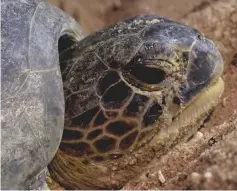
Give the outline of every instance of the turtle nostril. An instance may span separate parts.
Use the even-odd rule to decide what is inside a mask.
[[[204,40],[205,39],[204,35],[200,34],[198,34],[197,37],[199,40]]]
[[[197,36],[199,40],[202,40],[202,36],[200,34]]]

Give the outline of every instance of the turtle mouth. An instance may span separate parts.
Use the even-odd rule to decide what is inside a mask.
[[[180,88],[180,96],[182,103],[180,111],[174,118],[174,123],[179,126],[186,126],[190,124],[194,123],[199,120],[207,117],[208,113],[210,113],[219,102],[222,94],[224,90],[224,83],[222,79],[223,67],[223,61],[217,49],[212,52],[202,52],[197,46],[192,52],[191,57],[191,61],[188,75],[187,76],[187,81],[182,84]],[[209,47],[213,46],[210,41],[207,41]]]
[[[183,105],[183,108],[179,114],[175,117],[175,121],[179,121],[181,126],[185,124],[190,124],[190,122],[193,122],[198,119],[202,116],[204,117],[207,116],[210,111],[218,104],[221,96],[224,90],[224,82],[220,76],[212,81],[208,87],[204,88],[202,92],[193,98],[187,103]]]
[[[203,124],[203,120],[211,113],[219,102],[222,94],[224,90],[224,83],[221,77],[218,77],[207,87],[199,94],[196,96],[182,107],[183,109],[173,118],[172,122],[169,126],[169,127],[160,131],[158,136],[154,139],[155,143],[158,139],[158,142],[167,141],[166,139],[171,139],[170,142],[175,141],[176,138],[179,141],[188,141],[197,131],[200,127],[201,124]]]

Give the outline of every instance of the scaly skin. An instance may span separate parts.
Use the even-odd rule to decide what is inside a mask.
[[[66,189],[119,189],[130,179],[146,167],[151,160],[164,154],[172,147],[180,142],[185,140],[194,134],[203,120],[217,104],[223,91],[224,85],[221,76],[223,69],[223,62],[220,54],[213,43],[205,38],[196,30],[158,16],[146,15],[131,19],[105,29],[89,36],[80,42],[72,44],[71,48],[61,53],[60,60],[65,89],[66,111],[65,128],[60,147],[49,167],[50,175],[55,182]]]

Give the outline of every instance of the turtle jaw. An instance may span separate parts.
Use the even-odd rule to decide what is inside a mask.
[[[183,110],[176,116],[170,128],[172,129],[172,127],[177,128],[189,128],[192,130],[186,135],[184,136],[189,137],[195,133],[203,121],[210,113],[216,106],[219,102],[222,94],[224,90],[224,82],[221,77],[216,77],[218,78],[213,79],[212,83],[207,87],[199,94],[183,106]]]
[[[187,76],[187,80],[181,85],[180,91],[180,95],[182,102],[181,108],[179,113],[175,116],[171,126],[178,128],[186,129],[190,129],[190,133],[184,136],[190,136],[195,133],[203,121],[216,106],[219,102],[222,94],[224,90],[224,83],[221,77],[223,70],[223,61],[221,56],[219,52],[215,46],[212,42],[206,39],[202,40],[203,41],[198,41],[194,46],[190,54],[189,60],[189,64]]]

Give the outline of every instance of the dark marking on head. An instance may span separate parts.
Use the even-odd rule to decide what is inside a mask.
[[[119,145],[119,148],[123,150],[125,150],[132,146],[132,145],[136,139],[138,134],[138,131],[136,131],[132,133],[123,139],[121,141]]]
[[[126,114],[130,115],[139,114],[143,111],[144,107],[148,100],[148,98],[147,97],[143,95],[135,94],[133,98],[127,107],[125,111]]]
[[[107,136],[105,136],[103,137],[98,140],[94,142],[94,145],[97,150],[98,151],[102,153],[108,152],[109,151],[115,148],[116,141],[112,138]]]
[[[143,127],[146,127],[155,123],[160,115],[162,114],[163,110],[161,106],[157,102],[153,102],[153,103],[150,107],[145,114],[143,118]]]
[[[188,61],[189,59],[189,52],[183,52],[183,61]]]
[[[104,124],[108,119],[106,118],[102,110],[101,110],[97,115],[94,122],[94,127]]]
[[[93,108],[85,112],[78,116],[71,119],[71,126],[77,126],[81,128],[87,128],[92,119],[96,114],[99,110],[99,107],[94,107],[96,108]]]
[[[101,162],[105,159],[103,157],[98,155],[99,156],[95,156],[91,157],[91,161],[92,160],[95,162]]]
[[[85,159],[82,159],[82,163],[86,165],[90,164],[89,163],[89,160]]]
[[[162,96],[162,105],[166,105],[166,97],[164,96]]]
[[[181,103],[181,99],[179,97],[175,96],[173,99],[173,103],[177,105],[180,105]]]
[[[75,130],[72,130],[64,129],[62,139],[65,140],[77,139],[81,139],[83,136],[84,135],[80,132]]]
[[[108,72],[107,74],[102,77],[99,81],[97,88],[97,92],[99,96],[100,94],[100,96],[104,94],[104,93],[109,87],[110,86],[115,83],[119,81],[120,79],[119,74],[118,76],[117,72]]]
[[[133,129],[137,124],[135,122],[119,121],[114,121],[116,122],[112,122],[107,125],[106,130],[108,132],[114,135],[121,136],[127,133]]]
[[[116,160],[114,159],[118,159],[124,156],[123,155],[123,154],[110,154],[109,157],[109,159]]]
[[[123,82],[119,82],[119,83],[113,86],[106,91],[102,98],[102,101],[105,108],[120,108],[125,100],[131,95],[131,89]]]
[[[97,129],[93,131],[88,134],[87,139],[92,140],[94,139],[101,134],[102,134],[102,130],[101,129]]]
[[[76,143],[67,143],[61,142],[60,146],[59,147],[60,150],[67,154],[71,156],[77,156],[75,157],[86,155],[92,154],[94,152],[91,149],[89,144],[84,142]]]
[[[116,61],[112,61],[109,65],[110,65],[110,67],[114,69],[118,69],[121,65],[122,64]]]

